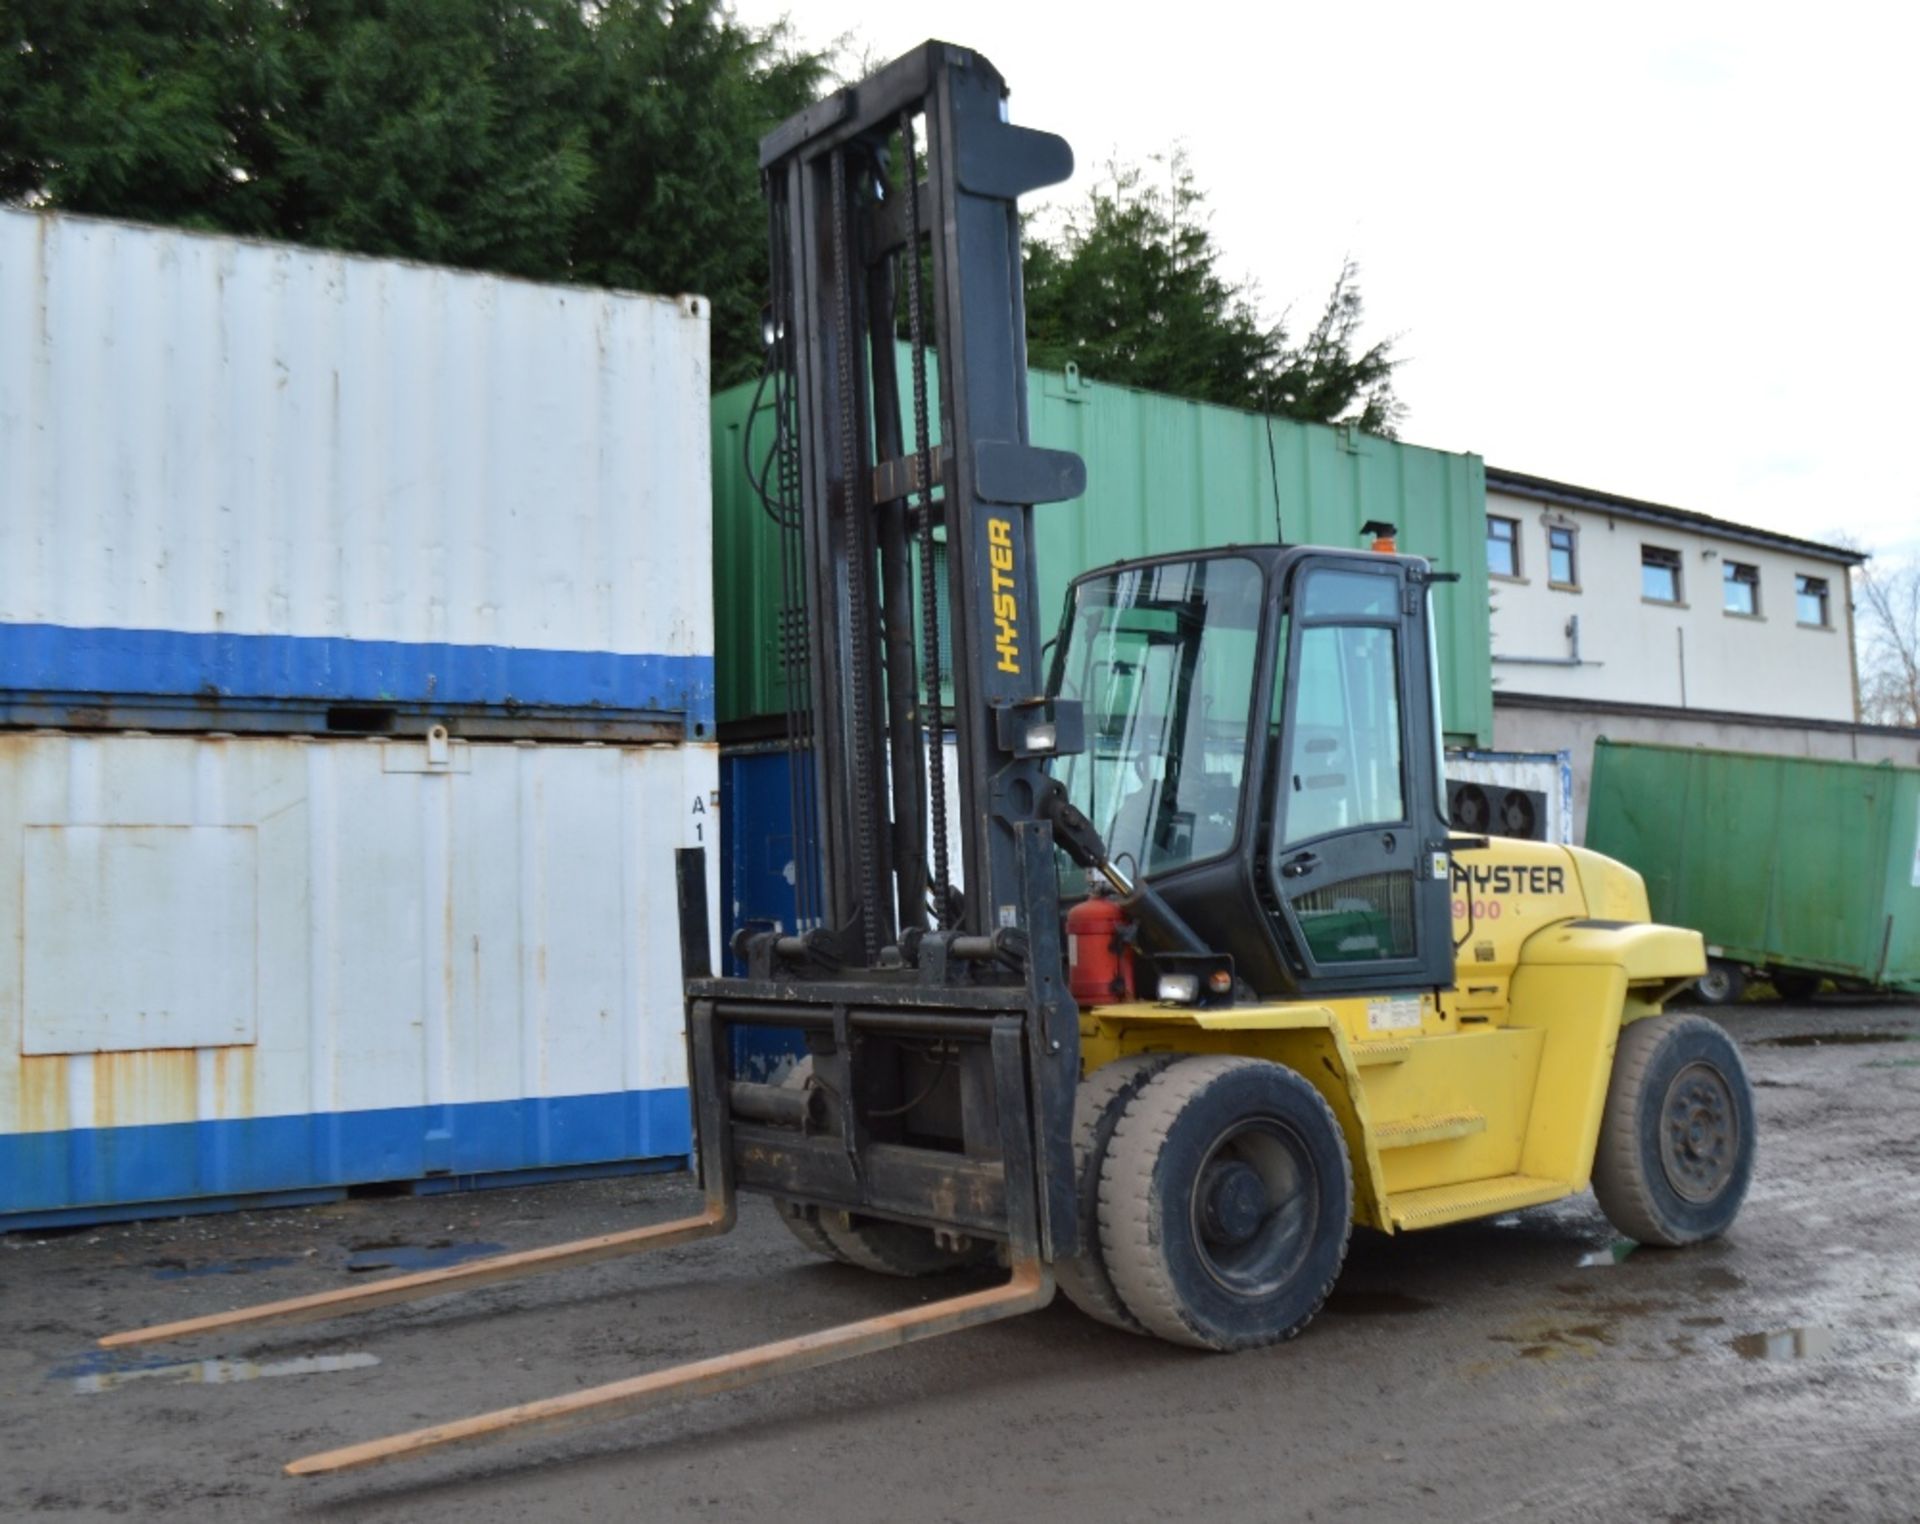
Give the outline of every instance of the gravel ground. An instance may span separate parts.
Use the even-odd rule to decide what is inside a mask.
[[[683,1177],[640,1177],[453,1197],[356,1199],[335,1206],[0,1237],[0,1516],[499,1520],[634,1517],[711,1520],[1584,1519],[1913,1519],[1920,1516],[1920,1136],[1920,1006],[1826,1001],[1810,1006],[1748,1005],[1730,1017],[1755,1077],[1763,1133],[1759,1173],[1744,1214],[1726,1241],[1686,1252],[1619,1251],[1590,1196],[1498,1220],[1394,1239],[1362,1233],[1326,1313],[1293,1346],[1230,1358],[1195,1354],[1102,1328],[1061,1303],[1026,1319],[594,1428],[311,1483],[284,1480],[280,1463],[301,1454],[572,1389],[959,1290],[966,1282],[894,1283],[809,1258],[756,1200],[731,1238],[347,1320],[110,1359],[89,1349],[99,1332],[338,1286],[371,1272],[603,1232],[690,1211],[697,1198]]]

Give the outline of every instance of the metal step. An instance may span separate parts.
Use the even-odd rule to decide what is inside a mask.
[[[1401,1063],[1410,1055],[1414,1039],[1403,1038],[1395,1040],[1363,1042],[1355,1042],[1351,1049],[1356,1066],[1366,1067]]]
[[[1377,1123],[1371,1128],[1377,1148],[1382,1151],[1413,1147],[1425,1144],[1456,1139],[1485,1132],[1487,1127],[1486,1115],[1476,1110],[1465,1109],[1457,1111]]]
[[[1433,1187],[1391,1195],[1388,1201],[1388,1214],[1395,1229],[1422,1229],[1491,1215],[1562,1198],[1573,1192],[1566,1182],[1515,1174],[1468,1182]]]

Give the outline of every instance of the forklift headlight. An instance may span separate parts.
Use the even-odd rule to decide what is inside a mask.
[[[1198,974],[1188,973],[1164,974],[1159,979],[1157,989],[1158,999],[1163,1002],[1182,1004],[1191,1004],[1197,1001],[1201,989]]]
[[[1057,749],[1058,741],[1057,726],[1051,721],[1030,726],[1026,733],[1025,740],[1027,751],[1034,753],[1052,753]]]

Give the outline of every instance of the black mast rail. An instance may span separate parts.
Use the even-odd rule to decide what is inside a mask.
[[[806,1031],[811,1058],[796,1083],[819,1093],[802,1104],[726,1084],[726,1143],[738,1184],[778,1196],[787,1211],[843,1213],[1011,1243],[1015,1256],[1075,1251],[1069,1128],[1078,1069],[1077,1010],[1066,988],[1046,761],[1079,746],[1078,706],[1046,699],[1031,528],[1032,505],[1080,495],[1086,477],[1079,457],[1030,444],[1017,196],[1070,175],[1073,155],[1063,139],[1009,123],[1004,80],[979,53],[931,41],[872,77],[804,110],[761,143],[774,264],[767,368],[778,415],[770,460],[749,464],[786,539],[788,622],[789,745],[800,802],[795,879],[818,891],[803,925],[742,933],[748,978],[689,980],[690,1025],[774,1025]],[[767,1117],[805,1118],[775,1138]]]

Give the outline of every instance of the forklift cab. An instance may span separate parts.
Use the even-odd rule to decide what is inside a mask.
[[[1086,749],[1055,761],[1054,774],[1105,841],[1110,859],[1133,879],[1146,881],[1214,950],[1232,957],[1237,978],[1263,999],[1350,991],[1433,990],[1453,983],[1446,818],[1428,590],[1435,577],[1421,558],[1310,547],[1249,546],[1143,559],[1088,572],[1071,585],[1049,691],[1083,706]]]

